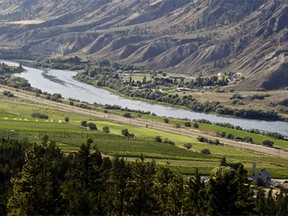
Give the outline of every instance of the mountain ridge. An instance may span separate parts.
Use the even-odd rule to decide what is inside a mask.
[[[247,78],[234,87],[238,89],[259,90],[265,89],[270,90],[288,87],[288,70],[287,66],[288,40],[288,0],[277,0],[269,1],[265,0],[239,1],[213,0],[196,1],[186,0],[137,0],[87,0],[79,2],[75,0],[69,1],[68,0],[43,2],[38,0],[26,0],[22,1],[2,0],[0,4],[0,48],[41,57],[69,55],[85,55],[96,58],[103,58],[128,64],[135,64],[144,65],[148,69],[161,69],[194,76],[201,74],[214,74],[218,72],[235,72],[242,73]]]

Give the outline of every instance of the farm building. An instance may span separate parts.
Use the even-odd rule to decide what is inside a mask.
[[[252,179],[257,185],[270,186],[271,182],[271,178],[272,178],[271,174],[265,169],[261,169],[259,173],[257,175],[256,167],[256,163],[253,163],[252,175]]]

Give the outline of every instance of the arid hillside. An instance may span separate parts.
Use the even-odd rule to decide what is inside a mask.
[[[124,63],[143,65],[147,68],[164,69],[178,73],[188,74],[195,76],[202,74],[212,74],[220,72],[229,72],[242,73],[247,78],[234,88],[243,89],[276,89],[288,87],[288,0],[230,0],[130,0],[52,0],[48,1],[32,0],[0,0],[0,54],[0,58],[9,53],[15,53],[19,56],[30,56],[37,57],[70,55],[89,56],[95,58],[103,58]]]

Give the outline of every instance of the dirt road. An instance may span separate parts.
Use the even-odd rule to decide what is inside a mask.
[[[249,150],[259,152],[284,158],[288,158],[288,152],[281,150],[253,144],[241,142],[237,142],[233,140],[229,140],[209,135],[208,133],[190,128],[185,128],[177,129],[171,125],[150,120],[145,119],[141,119],[127,118],[117,115],[107,114],[106,113],[93,110],[88,110],[68,105],[47,100],[37,97],[30,93],[21,90],[17,91],[13,89],[6,86],[0,85],[0,90],[1,94],[4,90],[10,91],[17,97],[22,98],[20,99],[31,101],[36,106],[56,109],[60,111],[76,113],[105,120],[134,126],[145,127],[147,126],[154,129],[176,134],[186,135],[187,137],[196,138],[200,135],[204,136],[210,139],[218,139],[226,145]]]

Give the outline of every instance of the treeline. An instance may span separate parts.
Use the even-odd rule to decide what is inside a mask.
[[[21,64],[18,66],[11,66],[4,63],[1,63],[0,61],[0,75],[7,74],[19,73],[24,71],[24,69]]]
[[[93,140],[88,139],[86,144],[82,144],[79,151],[75,153],[64,154],[55,144],[55,142],[43,139],[42,145],[30,144],[25,141],[19,141],[3,138],[0,141],[0,215],[23,215],[288,215],[288,194],[282,191],[274,197],[270,191],[267,196],[262,189],[252,190],[247,179],[247,172],[240,163],[232,167],[222,161],[221,166],[214,169],[208,182],[204,182],[196,170],[196,176],[187,179],[177,173],[172,171],[166,166],[157,165],[154,161],[146,162],[143,157],[134,162],[128,162],[124,159],[117,157],[113,158],[103,157],[97,148],[91,147]]]
[[[218,123],[213,123],[208,120],[204,119],[199,119],[201,120],[192,120],[195,122],[202,123],[206,124],[215,125],[232,129],[244,131],[255,134],[259,134],[270,137],[276,139],[282,140],[286,140],[284,136],[282,134],[275,132],[269,132],[261,131],[257,129],[251,128],[253,129],[245,129],[239,126],[235,126],[229,123],[224,123],[216,122]]]
[[[274,111],[255,110],[239,109],[234,109],[225,107],[217,101],[208,101],[204,103],[200,103],[190,95],[189,96],[185,95],[181,97],[177,94],[174,95],[149,88],[140,87],[142,88],[136,88],[136,89],[121,80],[118,76],[112,77],[109,73],[105,73],[99,70],[92,71],[87,71],[82,73],[78,73],[75,78],[79,81],[98,87],[106,87],[115,90],[120,93],[130,97],[136,97],[151,100],[158,102],[162,102],[174,105],[184,106],[187,107],[193,111],[200,112],[215,112],[219,114],[226,115],[232,115],[243,118],[255,119],[276,120],[282,120],[280,116]]]

